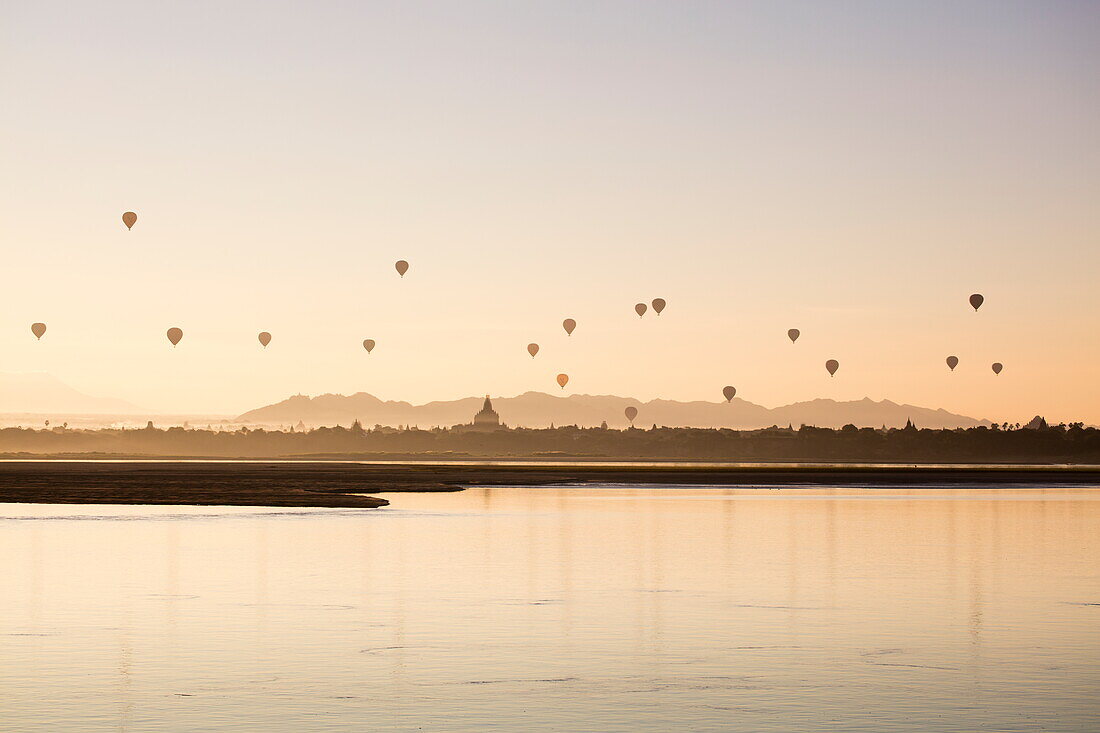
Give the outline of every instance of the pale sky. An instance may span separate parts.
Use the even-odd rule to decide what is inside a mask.
[[[235,413],[298,393],[356,392],[416,402],[488,393],[557,392],[555,374],[570,373],[569,392],[719,401],[727,383],[747,400],[770,406],[819,397],[892,399],[998,420],[1100,420],[1100,341],[1100,2],[558,2],[0,2],[0,274],[0,372],[48,372],[86,393],[123,398],[154,411]],[[635,316],[633,305],[659,296],[670,303],[661,318]],[[170,325],[186,332],[176,350],[164,338]],[[987,296],[978,314],[966,302],[972,291]],[[140,217],[129,233],[119,219],[129,209]],[[571,339],[559,326],[566,316],[580,323]],[[29,333],[34,320],[49,325],[41,342]],[[412,263],[404,280],[392,268],[398,258]],[[255,338],[262,329],[275,336],[265,352]],[[823,368],[828,357],[842,363],[834,379]],[[962,362],[954,374],[943,362],[952,353]],[[360,345],[365,337],[379,342],[369,357]],[[525,352],[532,340],[543,348],[534,361]]]

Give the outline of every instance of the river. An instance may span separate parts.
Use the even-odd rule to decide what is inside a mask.
[[[0,729],[18,731],[316,731],[339,730],[524,731],[1083,731],[1100,729],[1100,488],[689,488],[594,487],[473,489],[447,494],[389,494],[390,508],[366,510],[0,504],[0,545],[5,587],[0,596]]]

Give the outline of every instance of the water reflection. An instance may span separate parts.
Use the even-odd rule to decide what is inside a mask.
[[[374,511],[233,508],[0,506],[0,546],[12,591],[0,595],[5,723],[15,730],[40,728],[47,709],[52,730],[311,730],[320,728],[488,730],[788,730],[794,729],[939,730],[1007,729],[1088,730],[1100,725],[1095,693],[1100,686],[1100,553],[1100,490],[676,489],[492,489],[440,495],[391,494],[392,508]]]

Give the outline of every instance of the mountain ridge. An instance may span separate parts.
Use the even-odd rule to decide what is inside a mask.
[[[901,427],[910,419],[919,427],[938,428],[972,427],[991,424],[986,420],[953,413],[941,408],[927,408],[884,399],[843,401],[820,398],[769,408],[736,397],[731,403],[658,399],[646,401],[613,395],[575,394],[561,397],[541,392],[529,391],[516,396],[491,398],[502,422],[512,427],[542,427],[571,424],[592,428],[606,421],[610,428],[630,425],[623,412],[628,405],[638,408],[637,426],[652,424],[673,427],[755,429],[778,425],[810,425],[839,428],[848,423],[863,427]],[[484,397],[468,397],[451,400],[438,400],[416,405],[404,400],[384,400],[363,391],[350,395],[327,393],[312,397],[300,394],[241,414],[236,421],[264,425],[304,424],[308,426],[347,424],[359,419],[364,425],[389,425],[449,426],[469,423]]]
[[[25,413],[30,414],[139,414],[145,411],[139,407],[119,398],[92,396],[79,391],[51,375],[43,372],[0,373],[0,413],[9,414]]]

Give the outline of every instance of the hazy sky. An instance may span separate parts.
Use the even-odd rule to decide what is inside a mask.
[[[817,397],[895,399],[1014,423],[1034,415],[1100,422],[1100,344],[1100,2],[438,2],[266,2],[0,2],[0,274],[0,372],[46,371],[90,394],[122,397],[149,409],[230,413],[297,393],[368,391],[382,397],[415,401],[557,389],[554,375],[569,372],[569,391],[717,401],[729,383],[746,399],[770,406]],[[635,316],[633,304],[660,296],[670,303],[661,318]],[[186,331],[176,350],[164,338],[169,325]],[[966,302],[973,291],[988,299],[977,315]],[[569,315],[580,323],[568,340],[559,325]],[[29,333],[34,320],[49,324],[41,343]],[[126,209],[140,215],[132,232],[119,219]],[[275,335],[266,352],[255,341],[260,329]],[[403,281],[392,267],[402,257],[412,264]],[[829,357],[842,363],[833,380],[822,366]],[[950,353],[962,361],[953,375],[943,362]],[[531,340],[543,346],[535,361],[524,350]],[[369,357],[360,346],[364,337],[379,342]],[[804,334],[795,346],[785,336],[792,326]]]

